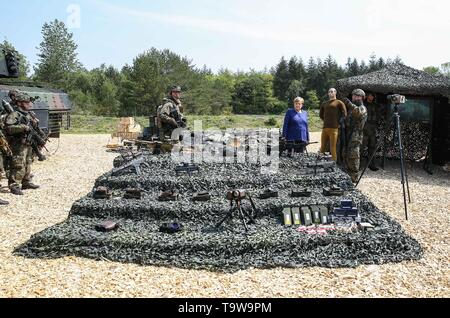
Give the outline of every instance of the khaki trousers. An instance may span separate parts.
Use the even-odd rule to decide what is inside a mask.
[[[335,161],[337,160],[337,156],[336,147],[338,138],[339,130],[339,129],[328,128],[324,128],[322,131],[321,140],[321,147],[320,151],[321,153],[325,153],[327,148],[327,144],[329,143],[329,147],[333,160]]]

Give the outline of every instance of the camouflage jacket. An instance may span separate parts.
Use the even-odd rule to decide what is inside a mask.
[[[348,101],[346,105],[347,106],[348,114],[346,121],[347,132],[348,134],[347,140],[349,141],[355,137],[362,137],[363,130],[367,120],[368,115],[367,113],[367,109],[364,105],[358,106],[349,101]]]
[[[163,101],[163,105],[158,108],[157,115],[158,119],[161,123],[162,124],[173,124],[174,120],[173,113],[176,112],[180,118],[181,121],[184,117],[180,110],[181,103],[176,103],[173,99],[169,98],[165,98]]]
[[[15,142],[25,143],[27,135],[29,128],[27,124],[24,124],[24,122],[29,122],[33,120],[29,112],[18,110],[3,117],[4,131],[9,143],[17,143]]]
[[[382,120],[385,114],[384,106],[383,108],[379,103],[372,102],[374,103],[368,103],[365,105],[367,109],[367,116],[368,114],[367,122],[368,124],[372,124],[376,125],[378,124],[380,120]]]

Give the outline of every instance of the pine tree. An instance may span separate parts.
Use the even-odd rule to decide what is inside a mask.
[[[355,57],[352,61],[351,58],[348,58],[346,66],[346,72],[348,77],[360,75],[360,67],[358,62],[356,58]]]
[[[291,80],[291,76],[289,72],[289,68],[287,63],[284,57],[282,57],[280,61],[276,67],[273,76],[274,77],[273,84],[273,88],[274,94],[277,98],[281,100],[285,100],[286,96],[286,93],[289,87]]]
[[[43,40],[40,44],[38,58],[38,64],[35,68],[35,75],[37,80],[54,84],[58,86],[63,86],[64,80],[69,73],[80,69],[81,65],[77,58],[77,45],[73,39],[73,34],[68,32],[68,30],[64,23],[56,19],[52,22],[44,24],[42,30]]]
[[[369,62],[369,66],[368,66],[369,68],[369,72],[372,72],[378,70],[377,59],[376,60],[376,55],[373,53],[370,57]]]
[[[320,101],[315,90],[311,90],[306,92],[305,103],[305,107],[308,109],[319,109],[320,107]]]

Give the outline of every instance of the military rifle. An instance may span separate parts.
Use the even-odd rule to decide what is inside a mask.
[[[32,119],[31,121],[25,116],[19,113],[20,114],[18,123],[25,125],[29,128],[26,138],[26,142],[31,145],[33,151],[37,156],[39,161],[43,161],[46,160],[46,156],[42,154],[41,149],[43,148],[49,151],[45,146],[49,140],[48,135],[46,135],[38,125],[38,121],[34,112],[29,112]],[[4,111],[8,114],[14,113],[14,110],[10,104],[4,100],[2,100],[2,104]]]
[[[318,142],[314,142],[296,141],[292,141],[281,138],[279,144],[280,154],[287,150],[301,150],[306,149],[306,147],[312,144],[318,144]]]
[[[175,171],[177,176],[183,173],[188,173],[186,174],[190,175],[194,172],[198,172],[197,173],[201,170],[200,169],[197,165],[190,163],[183,163],[181,164],[175,168]]]
[[[12,151],[10,147],[8,142],[2,132],[0,130],[0,152],[1,152],[7,156],[7,157],[11,157],[12,155]]]
[[[176,108],[174,108],[171,112],[171,117],[176,121],[178,129],[179,128],[186,128],[186,122],[184,121],[183,120],[180,115]]]
[[[142,155],[137,157],[130,161],[129,161],[118,167],[113,169],[112,174],[113,176],[117,176],[118,174],[119,173],[133,167],[135,172],[137,175],[141,175],[141,165],[142,165],[148,168],[149,166]]]

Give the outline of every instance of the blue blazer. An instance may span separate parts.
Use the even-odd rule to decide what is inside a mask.
[[[285,116],[283,128],[283,137],[290,141],[298,141],[300,140],[305,142],[309,142],[310,138],[309,134],[308,121],[308,115],[306,111],[301,111],[303,112],[299,113],[292,108],[287,111]]]

